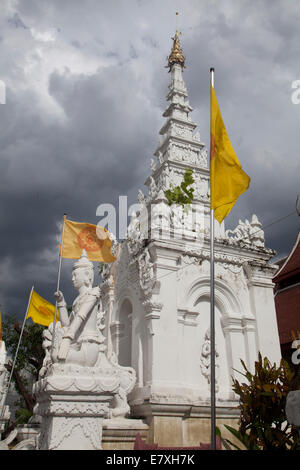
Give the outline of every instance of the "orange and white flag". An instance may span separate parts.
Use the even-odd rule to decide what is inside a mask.
[[[109,233],[106,229],[99,226],[87,223],[82,223],[64,219],[64,228],[63,247],[61,242],[59,254],[63,257],[61,258],[79,259],[84,248],[90,261],[96,261],[108,263],[115,261],[116,259],[111,250],[112,243],[109,237]]]

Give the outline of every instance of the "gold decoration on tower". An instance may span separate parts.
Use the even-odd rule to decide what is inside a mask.
[[[169,72],[171,69],[172,65],[176,63],[182,65],[180,66],[185,67],[185,58],[183,54],[183,52],[180,45],[179,36],[182,33],[177,30],[176,31],[175,36],[172,38],[173,42],[173,46],[170,54],[168,58],[168,65],[165,67],[169,67]]]

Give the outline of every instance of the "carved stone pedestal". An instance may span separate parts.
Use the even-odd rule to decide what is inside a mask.
[[[110,403],[113,398],[113,393],[119,388],[119,378],[117,374],[104,375],[103,370],[75,367],[59,370],[59,366],[53,366],[54,372],[61,372],[47,376],[35,383],[33,391],[37,399],[37,403],[34,412],[42,417],[41,429],[38,446],[38,450],[101,450],[103,418],[108,417]]]

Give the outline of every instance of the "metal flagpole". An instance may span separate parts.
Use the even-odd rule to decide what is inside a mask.
[[[210,330],[211,362],[211,449],[216,451],[216,410],[215,387],[215,304],[214,281],[214,211],[215,210],[211,209],[210,214]],[[210,74],[211,84],[214,88],[214,68],[210,68]]]
[[[13,363],[8,382],[7,384],[2,406],[0,418],[0,422],[2,421],[4,413],[6,400],[11,382],[16,362],[20,345],[24,330],[26,321],[27,319],[28,310],[30,305],[32,295],[34,288],[34,286],[32,286],[27,306],[25,315],[22,326],[21,332],[19,338],[18,344],[16,350],[14,359]]]
[[[56,292],[58,292],[59,291],[61,274],[62,258],[63,246],[64,242],[65,222],[66,218],[66,214],[64,214],[63,221],[62,232],[61,243],[59,253],[59,265],[58,270],[57,287]],[[52,357],[54,343],[55,333],[55,329],[57,317],[57,309],[58,301],[56,297],[55,308],[55,310],[53,326],[51,349],[50,357]]]

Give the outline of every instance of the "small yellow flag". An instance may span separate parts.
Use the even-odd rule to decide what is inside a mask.
[[[45,326],[49,326],[54,320],[55,310],[55,306],[43,298],[33,290],[32,293],[30,303],[28,309],[27,318],[31,318],[35,323]],[[57,321],[59,321],[59,313],[57,308]]]
[[[70,220],[64,219],[64,234],[62,254],[60,245],[60,253],[63,258],[79,259],[84,248],[90,261],[98,261],[108,263],[115,261],[115,257],[111,251],[112,242],[110,240],[108,231],[104,228],[92,224],[75,222]]]
[[[240,195],[248,189],[250,182],[249,176],[243,171],[229,139],[221,114],[214,89],[211,84],[211,127],[210,132],[211,136],[210,149],[210,174],[211,196],[211,209],[214,210],[214,217],[221,223],[231,210]]]

